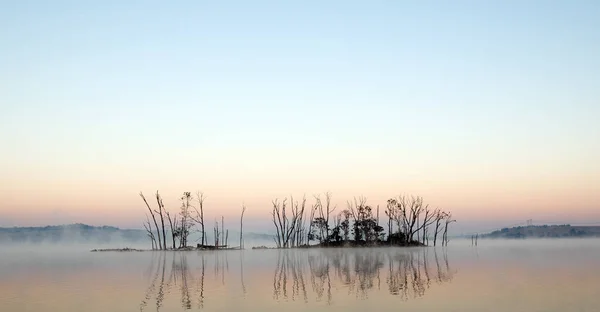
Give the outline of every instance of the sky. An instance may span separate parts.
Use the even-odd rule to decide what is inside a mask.
[[[1,1],[0,9],[0,226],[12,226],[81,223],[140,228],[146,209],[138,194],[142,190],[149,198],[159,189],[169,210],[177,211],[182,191],[204,191],[208,218],[238,219],[242,203],[247,206],[248,227],[259,230],[270,228],[271,199],[306,195],[310,205],[314,194],[330,191],[340,211],[353,196],[366,196],[370,205],[385,205],[386,199],[403,194],[423,195],[426,204],[453,212],[458,230],[467,232],[522,222],[600,222],[600,2],[594,1],[102,1]]]

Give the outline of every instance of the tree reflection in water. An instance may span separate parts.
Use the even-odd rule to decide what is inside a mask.
[[[153,277],[140,306],[141,311],[146,309],[150,301],[155,300],[156,312],[161,309],[165,295],[173,292],[179,293],[181,306],[184,310],[191,310],[194,299],[196,297],[198,310],[204,308],[204,287],[206,263],[204,254],[199,255],[201,263],[198,276],[197,278],[192,273],[189,266],[186,252],[175,253],[159,252],[153,255],[150,267],[150,271],[155,272]],[[170,268],[167,275],[167,256],[172,257]],[[216,275],[222,270],[222,265],[215,265]],[[158,265],[155,270],[156,262]],[[168,276],[168,280],[164,279]]]
[[[277,251],[272,284],[274,301],[302,301],[307,303],[311,300],[332,304],[335,296],[350,295],[360,299],[367,299],[371,291],[384,291],[387,283],[387,293],[403,300],[424,296],[427,290],[434,284],[446,283],[452,280],[454,274],[449,265],[447,253],[436,249],[420,248],[410,249],[378,248],[368,249],[329,249],[301,250],[281,250]],[[225,286],[226,277],[229,273],[228,252],[217,251],[213,252],[202,251],[196,253],[178,252],[174,253],[160,252],[154,253],[149,268],[145,274],[151,281],[140,304],[140,311],[146,310],[149,304],[155,303],[156,312],[162,309],[165,296],[177,294],[182,308],[189,311],[193,306],[203,310],[206,299],[205,292],[205,280],[207,270],[213,269],[214,279],[211,284],[217,283]],[[244,279],[244,251],[239,254],[240,267],[239,276],[243,298],[247,295],[246,283]],[[188,258],[193,259],[194,267],[190,268]],[[170,268],[166,265],[170,261]]]
[[[349,295],[353,295],[360,299],[367,299],[369,292],[374,289],[380,290],[382,270],[387,266],[387,270],[383,273],[388,287],[389,294],[397,296],[403,300],[419,297],[425,295],[426,290],[432,286],[432,282],[439,283],[444,283],[451,280],[454,272],[449,267],[447,255],[444,251],[442,263],[437,251],[422,248],[410,250],[374,249],[366,252],[362,250],[334,249],[326,249],[303,254],[308,263],[308,274],[310,278],[310,284],[317,301],[325,300],[330,305],[332,301],[332,284],[339,284],[344,287]],[[303,292],[303,300],[308,301],[304,279],[304,258],[293,251],[280,251],[273,281],[274,299],[289,299],[287,288],[290,283],[293,290],[291,300],[296,300],[298,285]],[[431,272],[433,260],[436,272]],[[431,276],[437,277],[432,280]]]
[[[294,300],[301,296],[305,302],[308,302],[308,297],[302,268],[306,265],[302,261],[304,258],[300,256],[301,251],[291,250],[287,250],[284,252],[279,252],[277,256],[277,263],[273,280],[273,295],[274,299],[279,299],[281,298],[288,299],[288,283],[291,279],[291,299]]]

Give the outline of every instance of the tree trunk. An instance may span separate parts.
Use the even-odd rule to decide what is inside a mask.
[[[162,249],[162,245],[161,240],[160,231],[154,214],[145,197],[141,191],[140,194],[140,195],[147,207],[150,212],[151,215],[158,235],[158,245],[161,247],[158,249]]]
[[[158,191],[157,190],[156,195],[157,203],[159,207],[159,213],[161,221],[162,231],[163,240],[162,238],[163,245],[163,249],[167,250],[166,243],[166,233],[165,229],[164,218],[163,214],[164,206],[161,198]]]
[[[225,245],[224,243],[224,239],[223,234],[225,233],[224,228],[224,218],[222,215],[221,231],[221,237],[222,235],[221,241],[221,245]]]
[[[243,249],[243,219],[244,213],[246,209],[245,205],[243,205],[242,210],[241,216],[240,219],[240,249]]]

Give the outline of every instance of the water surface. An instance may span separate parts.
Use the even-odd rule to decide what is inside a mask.
[[[0,311],[273,311],[389,311],[393,310],[428,311],[600,311],[600,240],[557,240],[543,241],[481,242],[479,247],[470,247],[470,242],[456,241],[449,248],[397,248],[225,251],[93,253],[85,249],[61,249],[27,248],[0,250]]]

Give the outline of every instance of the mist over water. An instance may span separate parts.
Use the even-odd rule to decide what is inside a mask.
[[[470,240],[453,240],[448,248],[339,248],[319,249],[165,252],[88,252],[91,246],[45,247],[31,248],[27,246],[0,250],[0,311],[183,311],[187,310],[210,311],[351,311],[405,309],[412,311],[597,311],[600,301],[600,239],[560,240],[480,240],[477,247],[470,246]]]

